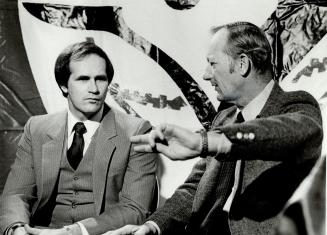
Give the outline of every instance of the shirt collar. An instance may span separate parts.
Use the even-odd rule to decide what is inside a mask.
[[[102,118],[103,112],[103,108],[105,107],[102,107],[97,114],[92,117],[91,119],[84,121],[83,122],[85,126],[87,131],[86,132],[84,135],[84,137],[89,138],[91,138],[100,124]],[[68,109],[67,124],[68,136],[71,136],[73,133],[73,129],[74,125],[78,122],[82,122],[75,116],[74,116],[72,112]]]
[[[274,81],[272,79],[259,94],[248,104],[243,108],[242,113],[244,120],[246,121],[255,119],[258,114],[259,116],[259,114],[264,106],[272,90],[274,85]]]

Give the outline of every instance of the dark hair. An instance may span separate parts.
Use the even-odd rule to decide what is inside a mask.
[[[54,69],[56,81],[59,87],[63,86],[67,87],[68,80],[70,76],[71,72],[69,67],[70,61],[76,61],[80,60],[84,58],[88,55],[93,54],[97,55],[105,60],[106,66],[106,74],[108,78],[109,84],[112,79],[114,74],[114,70],[112,65],[108,57],[104,51],[93,42],[87,41],[84,42],[81,42],[70,45],[64,49],[58,57],[55,63],[55,69]],[[62,92],[65,97],[68,95],[66,93]]]
[[[251,60],[254,68],[261,74],[269,70],[273,76],[272,51],[269,43],[264,33],[260,28],[253,24],[248,22],[236,22],[234,23],[228,24],[216,27],[211,30],[215,33],[222,29],[226,29],[228,31],[227,42],[225,46],[225,53],[229,55],[235,60],[239,55],[243,53],[247,55]]]

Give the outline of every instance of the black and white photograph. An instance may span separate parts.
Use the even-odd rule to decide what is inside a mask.
[[[0,0],[0,235],[290,235],[326,235],[327,79],[327,0]]]

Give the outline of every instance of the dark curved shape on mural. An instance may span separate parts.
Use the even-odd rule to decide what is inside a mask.
[[[0,1],[0,164],[1,168],[0,175],[0,196],[1,194],[9,172],[11,164],[14,162],[17,144],[23,131],[23,127],[30,116],[47,113],[46,112],[39,94],[28,62],[27,57],[23,43],[18,15],[17,1]]]
[[[326,0],[285,0],[283,1],[279,1],[277,8],[267,20],[262,27],[271,45],[273,53],[273,63],[275,67],[275,73],[276,79],[280,81],[284,79],[298,64],[315,45],[324,37],[327,32],[327,4]]]
[[[201,0],[165,0],[166,4],[172,8],[176,10],[186,10],[191,9]]]
[[[73,6],[53,4],[23,3],[26,10],[42,21],[53,24],[59,27],[74,28],[85,30],[99,30],[108,32],[116,35],[120,37],[125,41],[148,56],[161,66],[170,76],[180,89],[194,110],[197,117],[204,127],[208,129],[212,120],[216,113],[216,110],[204,92],[190,75],[172,58],[159,48],[149,42],[141,36],[132,31],[126,24],[121,14],[122,8],[113,6],[95,7]],[[56,14],[61,16],[56,19]]]

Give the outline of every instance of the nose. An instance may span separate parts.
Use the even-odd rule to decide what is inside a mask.
[[[212,68],[209,67],[211,66],[207,66],[206,70],[205,68],[205,74],[204,72],[203,79],[206,81],[210,81],[212,77],[213,72],[212,74]]]
[[[99,93],[98,85],[95,79],[90,79],[89,82],[89,92],[92,93],[96,94]]]

